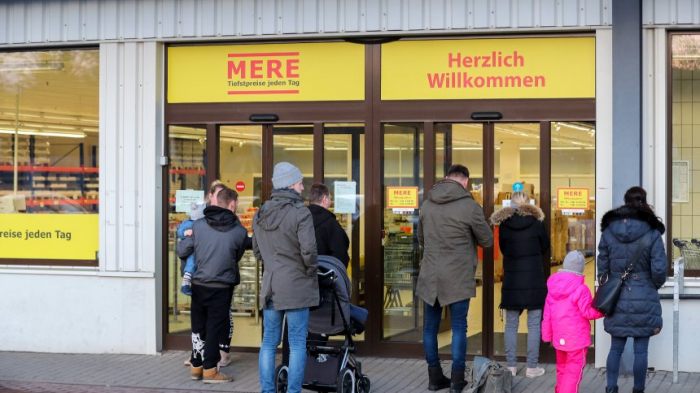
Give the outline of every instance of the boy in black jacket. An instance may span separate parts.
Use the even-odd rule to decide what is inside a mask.
[[[229,329],[229,308],[234,288],[240,281],[238,263],[242,257],[249,239],[246,231],[235,214],[238,198],[236,191],[224,187],[217,195],[218,206],[209,206],[204,211],[205,218],[194,222],[192,236],[187,237],[178,244],[178,255],[182,258],[186,258],[195,252],[196,270],[192,280],[192,295],[191,318],[192,334],[191,379],[196,380],[204,379],[204,383],[215,383],[228,382],[233,379],[217,371],[217,365],[220,360],[218,341]]]

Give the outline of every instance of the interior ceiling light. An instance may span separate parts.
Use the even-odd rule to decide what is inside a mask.
[[[0,63],[0,71],[30,71],[28,72],[37,71],[59,71],[64,69],[64,62],[46,61],[44,62],[29,62],[7,63]]]
[[[46,131],[32,130],[27,130],[21,129],[17,131],[17,134],[27,136],[61,137],[72,138],[85,138],[87,134],[83,133],[79,133],[57,132]],[[15,131],[11,130],[0,130],[0,134],[15,134]]]

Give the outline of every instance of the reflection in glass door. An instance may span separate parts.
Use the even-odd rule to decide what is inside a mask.
[[[313,125],[273,125],[273,166],[281,162],[289,162],[298,167],[303,175],[304,194],[305,196],[313,183],[314,177],[314,136]]]
[[[513,191],[513,185],[518,182],[523,184],[524,190],[529,196],[533,204],[540,206],[540,123],[494,123],[494,149],[494,212],[510,205],[510,197]],[[501,290],[503,275],[503,257],[500,252],[499,245],[498,227],[494,227],[494,304],[494,355],[505,355],[504,333],[505,325],[505,315],[500,308],[501,298]],[[525,356],[527,340],[527,312],[523,312],[520,317],[518,328],[518,337],[517,356]]]
[[[580,251],[585,257],[586,264],[584,269],[585,281],[592,293],[594,292],[596,257],[595,191],[595,124],[587,122],[551,122],[551,229],[552,259],[551,274],[555,273],[559,269],[567,252],[574,250]],[[585,209],[572,209],[566,206],[557,206],[557,189],[574,188],[588,190],[589,200],[589,207]],[[596,330],[591,328],[592,334]],[[592,327],[595,321],[591,321]]]
[[[435,178],[436,182],[444,178],[449,167],[454,164],[460,164],[466,166],[470,173],[468,189],[476,201],[483,207],[483,187],[484,183],[483,150],[483,126],[480,122],[475,124],[436,124],[435,128],[436,136],[436,159],[435,166],[436,174]],[[479,261],[475,276],[477,283],[477,296],[471,300],[468,314],[467,337],[467,354],[481,355],[483,351],[483,304],[484,300],[483,287],[483,250],[479,248]],[[438,346],[440,354],[450,354],[452,337],[449,320],[449,312],[446,308],[447,320],[441,325],[441,331],[438,335]]]
[[[176,234],[178,225],[183,221],[189,218],[186,212],[176,212],[175,200],[176,190],[206,190],[205,174],[206,138],[206,128],[174,126],[169,126],[169,149],[170,153],[168,223],[168,322],[167,333],[187,333],[191,331],[190,316],[191,297],[185,295],[180,292],[184,267],[177,255],[176,248],[179,240]]]
[[[332,205],[330,210],[334,212],[338,221],[345,230],[350,240],[348,275],[352,284],[352,299],[353,304],[366,308],[365,295],[365,221],[364,217],[365,207],[365,137],[363,124],[324,124],[324,183],[330,188]],[[364,341],[364,333],[355,337],[356,341]]]
[[[387,208],[387,187],[414,187],[419,197],[419,204],[423,193],[423,124],[408,123],[382,124],[382,159],[381,163],[382,205],[382,236],[384,284],[382,315],[382,339],[387,341],[418,342],[422,341],[423,311],[422,302],[415,295],[420,260],[420,256],[416,233],[419,212],[418,208]]]
[[[239,198],[237,213],[242,225],[247,229],[248,235],[252,237],[252,218],[262,202],[262,179],[263,149],[262,144],[263,126],[259,125],[251,126],[220,126],[219,131],[219,157],[220,179],[226,186],[237,191]],[[230,346],[245,347],[259,347],[261,343],[262,331],[262,311],[259,305],[262,275],[262,267],[255,257],[250,249],[244,255],[239,263],[240,283],[234,291],[231,308],[232,316],[234,323],[234,331]]]

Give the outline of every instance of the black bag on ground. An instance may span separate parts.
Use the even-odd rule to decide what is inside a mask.
[[[636,263],[641,256],[642,252],[649,245],[649,234],[645,234],[642,238],[632,256],[629,258],[627,266],[623,274],[619,276],[608,274],[603,275],[606,278],[604,282],[599,282],[599,286],[595,294],[593,301],[593,305],[597,310],[606,315],[611,315],[614,311],[627,275],[632,271]]]
[[[511,393],[513,376],[509,369],[502,365],[490,359],[478,356],[475,356],[470,373],[471,379],[470,385],[463,391],[466,393]]]

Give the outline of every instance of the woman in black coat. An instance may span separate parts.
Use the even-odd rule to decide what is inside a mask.
[[[611,346],[607,361],[607,383],[606,392],[618,392],[617,382],[621,355],[628,337],[633,337],[635,358],[633,367],[634,381],[634,393],[644,393],[648,356],[649,337],[658,334],[663,326],[660,301],[658,290],[665,283],[667,276],[667,264],[665,248],[661,237],[666,228],[647,203],[645,190],[640,187],[631,187],[624,196],[625,205],[605,213],[601,225],[602,235],[598,247],[599,252],[597,262],[599,282],[604,282],[607,276],[621,276],[638,246],[644,241],[642,253],[628,276],[613,313],[605,317],[604,324],[605,331],[611,335]]]
[[[527,371],[526,376],[533,379],[544,374],[544,369],[538,366],[542,312],[547,294],[547,290],[542,257],[550,248],[550,240],[543,223],[544,215],[541,209],[529,203],[529,197],[524,192],[514,192],[511,198],[511,207],[504,208],[494,213],[491,218],[492,225],[500,225],[499,236],[500,249],[503,255],[504,273],[500,308],[505,309],[506,315],[506,323],[504,337],[507,364],[514,376],[517,371],[517,335],[520,313],[528,309]]]

